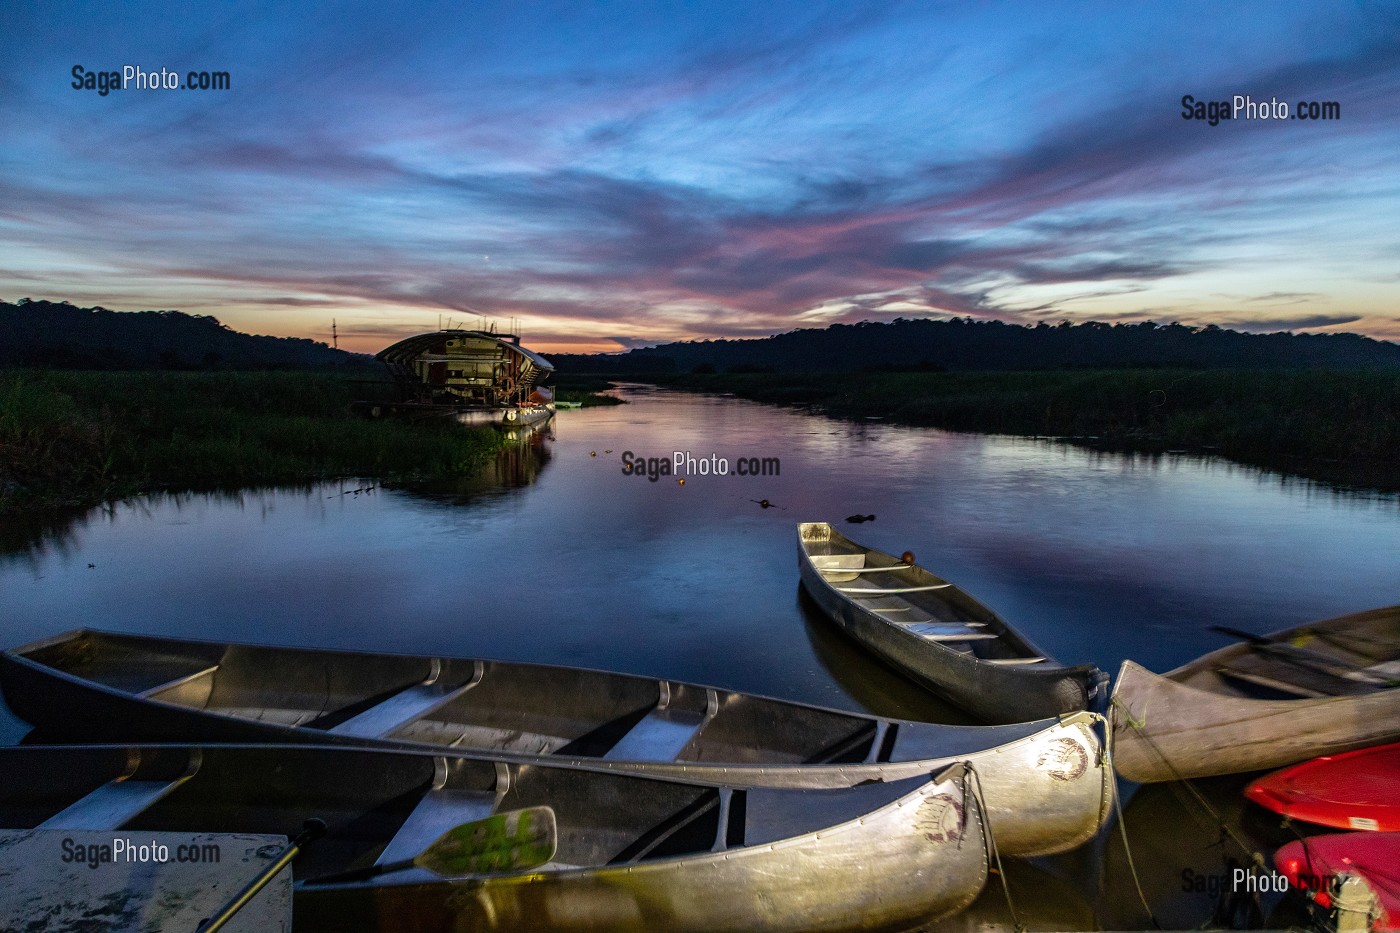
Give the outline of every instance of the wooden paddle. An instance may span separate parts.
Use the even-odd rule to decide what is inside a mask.
[[[1263,636],[1225,626],[1211,625],[1211,630],[1245,641],[1286,662],[1332,677],[1379,687],[1392,687],[1396,685],[1396,681],[1347,666],[1326,655]]]
[[[342,883],[366,880],[383,874],[419,867],[445,878],[481,874],[528,871],[552,860],[557,850],[558,834],[555,813],[549,806],[535,806],[496,814],[485,818],[464,823],[447,831],[420,853],[411,858],[339,873],[310,880],[308,884]]]

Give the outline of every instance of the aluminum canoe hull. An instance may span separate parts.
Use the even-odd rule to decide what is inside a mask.
[[[1085,709],[1091,706],[1103,677],[1092,664],[1068,667],[1050,662],[1035,668],[993,664],[929,640],[868,607],[865,601],[840,591],[813,562],[813,555],[834,543],[844,548],[854,548],[899,567],[896,558],[854,543],[823,523],[809,523],[799,526],[799,567],[802,585],[824,613],[855,641],[924,687],[989,723],[1025,722]],[[1029,652],[1039,652],[993,612],[951,585],[932,598],[950,603]],[[940,585],[947,583],[919,567],[899,571],[913,578],[910,582]]]
[[[801,725],[801,716],[843,717],[891,737],[895,760],[797,764],[734,760],[626,760],[571,754],[565,749],[539,755],[500,747],[454,746],[402,739],[372,739],[272,721],[239,718],[187,703],[158,700],[61,671],[28,657],[24,648],[0,654],[0,681],[11,709],[40,728],[41,738],[78,740],[321,744],[408,749],[450,756],[488,755],[501,761],[524,763],[546,761],[617,773],[634,773],[721,786],[831,788],[900,780],[965,762],[973,768],[984,791],[990,825],[1000,851],[1013,855],[1044,855],[1075,848],[1092,838],[1106,820],[1112,769],[1104,765],[1102,718],[1084,711],[1041,722],[985,727],[948,726],[894,721],[778,701],[772,709],[790,719],[768,721],[764,729],[781,731]],[[258,649],[288,654],[300,662],[320,661],[323,669],[296,668],[318,684],[335,684],[352,678],[337,666],[346,658],[369,664],[380,658],[429,668],[432,659],[293,649]],[[167,651],[219,649],[215,644],[162,638],[152,642]],[[598,674],[605,678],[656,682],[622,675]],[[140,637],[105,636],[141,645]],[[759,731],[749,739],[760,745],[766,733]],[[68,635],[38,645],[59,643]]]
[[[963,767],[906,782],[822,791],[732,789],[724,799],[711,787],[535,764],[519,766],[398,751],[313,746],[203,746],[14,747],[0,752],[0,824],[12,829],[294,834],[308,814],[324,818],[329,832],[294,863],[296,930],[455,932],[466,931],[766,931],[905,930],[952,914],[971,904],[986,883],[988,864],[982,818]],[[553,861],[537,868],[440,879],[417,868],[358,881],[332,881],[347,870],[396,861],[448,827],[512,809],[544,805],[557,813],[559,846]]]

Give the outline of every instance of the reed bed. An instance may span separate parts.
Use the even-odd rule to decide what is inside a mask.
[[[149,490],[291,483],[352,476],[392,481],[444,478],[474,472],[500,448],[501,437],[489,429],[470,429],[451,423],[423,424],[364,420],[349,414],[350,401],[384,392],[386,388],[324,372],[84,372],[12,370],[0,372],[0,511],[84,505]]]

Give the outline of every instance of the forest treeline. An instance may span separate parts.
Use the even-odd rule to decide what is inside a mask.
[[[957,318],[950,320],[897,320],[887,323],[834,324],[824,329],[800,329],[766,338],[686,341],[614,354],[550,356],[561,372],[600,372],[618,374],[708,373],[1040,370],[1152,368],[1214,369],[1373,368],[1400,367],[1400,345],[1355,334],[1246,333],[1209,325],[1204,327],[1146,322],[1128,324],[1086,323],[1031,326]]]
[[[310,339],[251,335],[232,330],[213,317],[168,310],[117,312],[100,307],[81,308],[68,303],[21,299],[16,302],[0,302],[0,367],[96,370],[243,370],[359,367],[369,358],[339,350]]]

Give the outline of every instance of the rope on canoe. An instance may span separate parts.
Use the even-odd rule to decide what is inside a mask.
[[[1109,792],[1112,799],[1127,862],[1136,892],[1150,922],[1159,930],[1163,929],[1147,901],[1135,864],[1130,847],[1118,786],[1118,781],[1112,765],[1112,755],[1106,740],[1102,747],[1101,765],[1107,769]],[[1106,730],[1111,737],[1112,732],[1111,728]]]
[[[1147,734],[1144,728],[1145,723],[1133,719],[1129,710],[1115,697],[1110,702],[1112,711],[1121,713],[1124,720],[1137,734],[1139,738],[1155,753],[1172,776],[1173,782],[1185,788],[1216,824],[1222,833],[1222,838],[1227,836],[1258,867],[1267,871],[1267,863],[1262,854],[1248,846],[1229,826],[1221,816],[1191,782],[1179,772],[1161,749]]]
[[[979,773],[970,761],[965,763],[965,768],[975,785],[973,790],[976,802],[983,817],[984,833],[984,846],[989,862],[995,861],[996,872],[1000,878],[1015,933],[1025,933],[1027,928],[1021,923],[1018,917],[994,837],[990,812],[986,804]]]
[[[1230,827],[1199,790],[1177,770],[1163,751],[1145,732],[1145,721],[1135,720],[1128,709],[1115,697],[1110,702],[1110,714],[1120,714],[1127,724],[1137,735],[1157,756],[1173,778],[1173,793],[1185,801],[1179,788],[1184,788],[1206,813],[1219,829],[1221,842],[1228,838],[1247,856],[1254,866],[1264,871],[1268,870],[1267,862],[1259,851],[1251,849]],[[1121,807],[1118,811],[1119,826],[1130,867],[1132,867],[1132,859]],[[1158,929],[1162,929],[1151,913],[1149,908],[1149,916]],[[1120,797],[1116,792],[1117,784],[1115,779],[1115,806]],[[1257,907],[1258,899],[1257,892],[1253,897]],[[1142,893],[1139,887],[1140,899]]]

